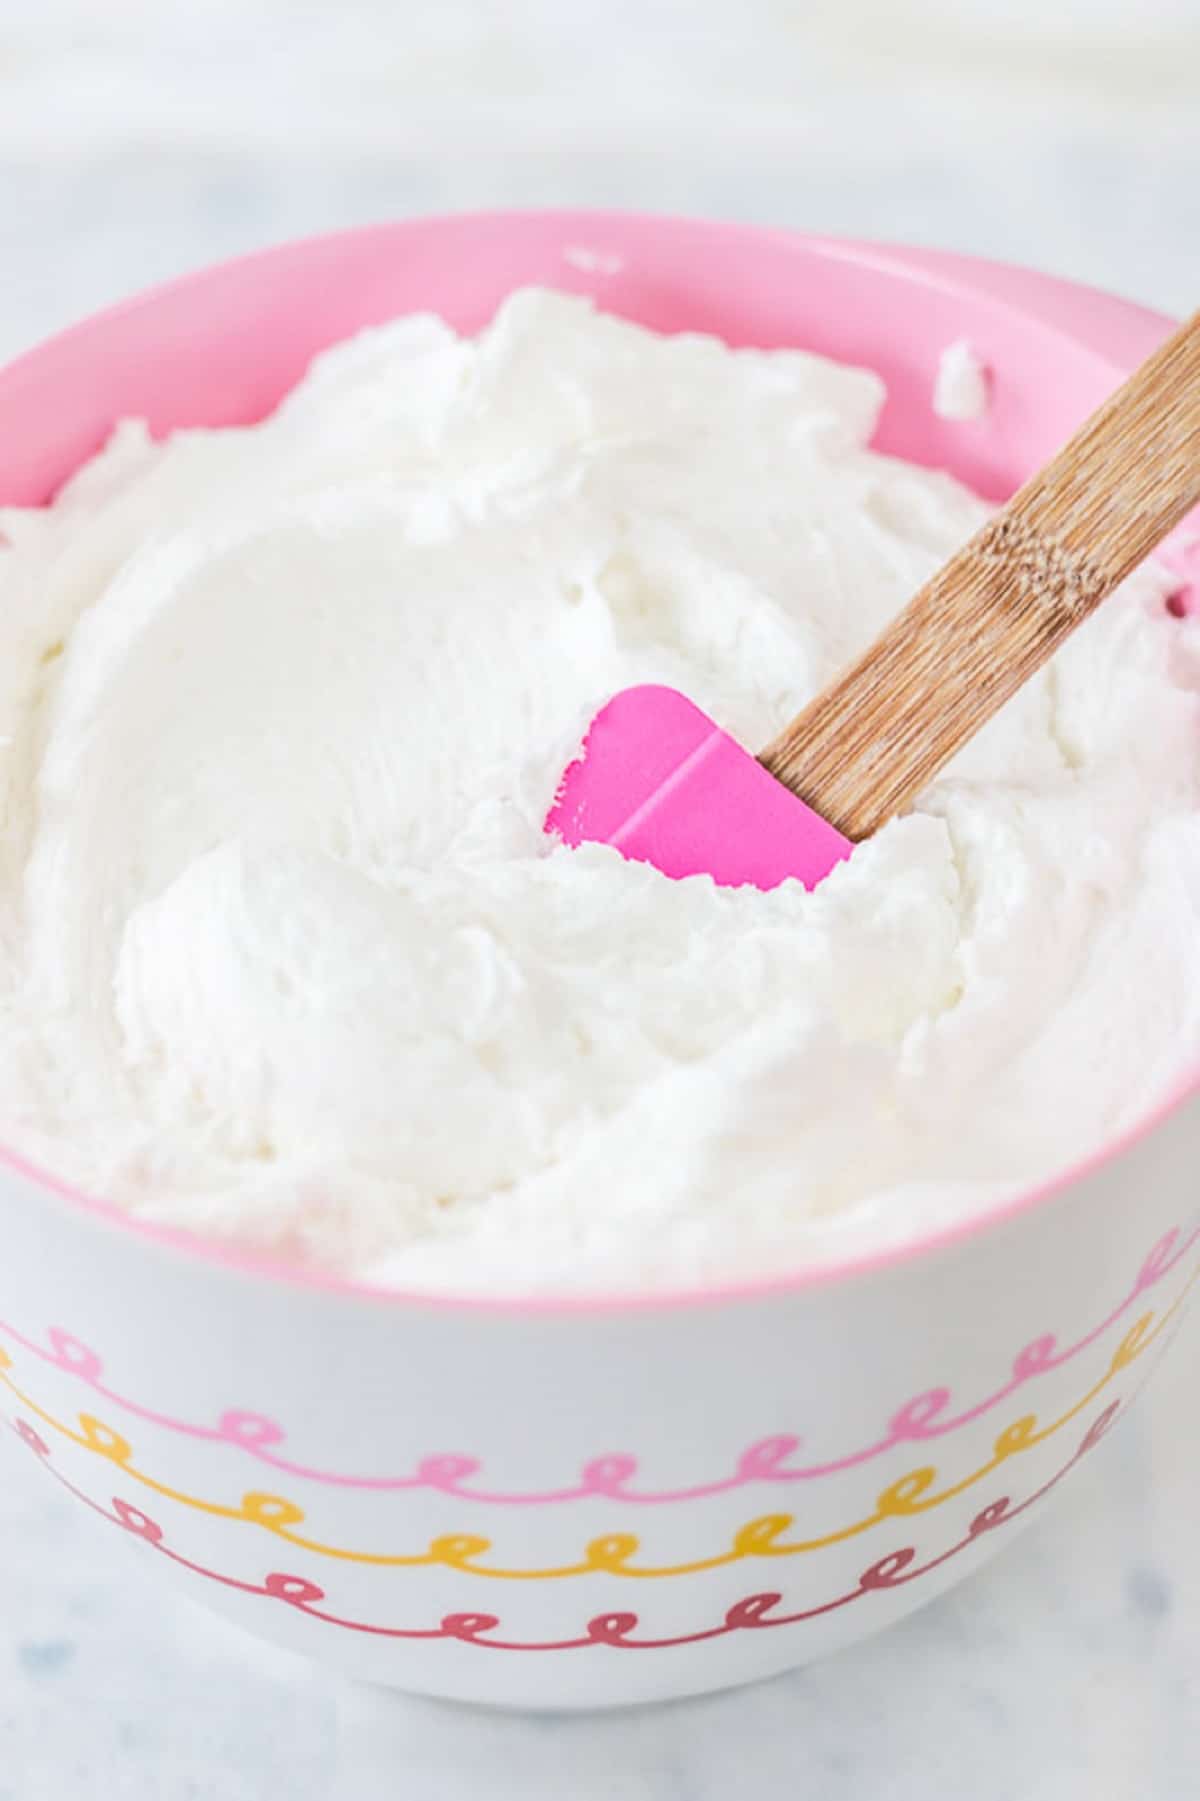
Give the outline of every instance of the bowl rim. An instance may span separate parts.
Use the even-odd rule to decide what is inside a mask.
[[[518,1315],[601,1313],[766,1300],[881,1273],[959,1246],[1046,1206],[1141,1144],[1200,1093],[1200,1067],[1185,1072],[1153,1107],[1116,1135],[1051,1175],[966,1215],[907,1236],[765,1275],[558,1291],[509,1287],[493,1294],[477,1288],[405,1288],[324,1270],[138,1215],[83,1190],[0,1142],[0,1167],[44,1191],[43,1198],[135,1243],[245,1279],[378,1306]],[[207,264],[142,289],[83,317],[0,365],[0,377],[8,377],[91,332],[207,280],[330,244],[416,231],[541,223],[575,235],[595,227],[638,233],[648,228],[712,239],[783,243],[1031,315],[1035,295],[1049,306],[1042,323],[1111,364],[1117,376],[1145,353],[1148,331],[1169,329],[1170,319],[1095,288],[1005,262],[883,241],[846,238],[776,226],[629,210],[550,207],[476,210],[397,219],[301,236]],[[1070,309],[1092,304],[1105,309],[1101,343],[1067,321]]]

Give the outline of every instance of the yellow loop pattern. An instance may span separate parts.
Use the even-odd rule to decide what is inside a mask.
[[[305,1523],[305,1511],[286,1497],[262,1492],[245,1493],[237,1507],[207,1501],[172,1488],[135,1467],[133,1446],[105,1423],[88,1414],[79,1414],[75,1428],[54,1417],[15,1384],[11,1357],[0,1352],[0,1381],[21,1405],[56,1434],[119,1468],[124,1476],[165,1499],[215,1517],[250,1524],[311,1555],[372,1567],[444,1567],[483,1578],[513,1581],[557,1580],[597,1573],[652,1581],[718,1569],[748,1560],[794,1557],[827,1548],[862,1535],[883,1522],[926,1513],[967,1492],[1011,1459],[1048,1440],[1077,1418],[1118,1375],[1130,1367],[1160,1336],[1181,1306],[1199,1270],[1160,1319],[1148,1312],[1133,1325],[1113,1352],[1107,1371],[1072,1407],[1042,1427],[1034,1414],[1025,1414],[1001,1429],[989,1460],[954,1484],[938,1489],[938,1471],[930,1465],[914,1469],[884,1488],[866,1516],[819,1537],[788,1539],[796,1523],[793,1514],[767,1514],[738,1527],[729,1548],[706,1558],[665,1565],[636,1564],[641,1542],[636,1535],[617,1531],[589,1541],[577,1562],[530,1569],[511,1569],[481,1562],[492,1549],[492,1540],[476,1534],[454,1533],[436,1536],[423,1551],[410,1554],[378,1553],[324,1544],[296,1530]]]

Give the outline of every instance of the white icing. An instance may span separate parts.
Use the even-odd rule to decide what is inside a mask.
[[[941,418],[952,421],[968,422],[980,419],[988,412],[990,401],[988,370],[967,341],[957,340],[946,347],[940,357],[935,379],[932,404],[934,412]]]
[[[605,849],[554,846],[539,823],[591,713],[619,687],[646,680],[675,684],[752,747],[783,725],[985,515],[954,481],[865,451],[883,392],[877,378],[796,353],[735,352],[700,337],[659,338],[559,296],[525,293],[474,343],[429,317],[405,319],[329,351],[271,419],[251,429],[181,432],[159,445],[128,423],[46,513],[5,512],[0,560],[0,1135],[46,1165],[141,1214],[397,1284],[464,1289],[653,1284],[802,1264],[958,1217],[1090,1150],[1146,1108],[1200,1051],[1200,652],[1196,624],[1167,618],[1159,576],[1144,570],[963,753],[910,816],[892,823],[812,895],[674,883]]]

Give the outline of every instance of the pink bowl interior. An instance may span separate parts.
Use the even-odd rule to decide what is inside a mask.
[[[798,345],[879,370],[890,394],[876,443],[891,453],[949,468],[984,494],[996,498],[1010,490],[1167,330],[1167,320],[1087,290],[968,259],[811,239],[751,228],[610,215],[520,214],[454,217],[372,228],[308,241],[227,263],[142,295],[56,337],[0,374],[0,502],[38,504],[100,443],[117,417],[139,414],[159,433],[181,425],[241,424],[263,416],[298,378],[317,349],[405,310],[433,309],[461,330],[477,330],[512,289],[532,282],[595,295],[604,307],[663,331],[709,331],[736,345]],[[942,349],[964,335],[995,372],[993,404],[986,420],[968,425],[937,419],[930,407],[931,382]]]
[[[700,330],[737,345],[799,346],[876,369],[887,381],[888,399],[875,443],[881,450],[951,471],[989,498],[1005,498],[1167,333],[1169,321],[1099,293],[975,259],[816,239],[755,228],[622,215],[549,213],[463,216],[383,226],[301,242],[207,270],[134,299],[59,336],[0,372],[0,504],[41,504],[104,439],[118,417],[138,415],[158,434],[178,426],[247,423],[265,415],[298,378],[317,349],[404,311],[435,310],[462,331],[480,328],[512,289],[532,282],[594,295],[601,306],[663,331]],[[930,404],[941,351],[958,338],[966,338],[992,374],[992,404],[984,419],[968,423],[939,420]],[[1200,523],[1194,514],[1166,546],[1165,558],[1179,574],[1179,604],[1200,608]],[[973,1230],[1013,1208],[1008,1205],[970,1223]],[[155,1234],[203,1250],[183,1234]],[[129,1226],[117,1210],[86,1203]]]

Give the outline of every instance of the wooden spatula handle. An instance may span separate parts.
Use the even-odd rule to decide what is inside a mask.
[[[925,585],[868,650],[759,754],[764,767],[852,840],[868,836],[918,794],[954,754],[1200,500],[1200,318],[1199,313],[1164,344],[966,546]]]

